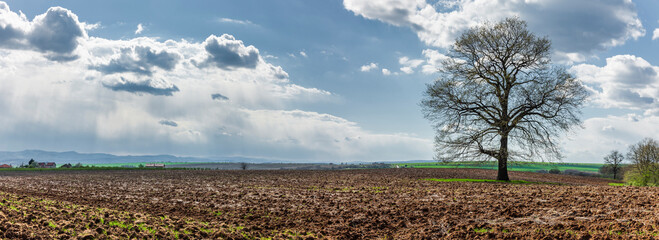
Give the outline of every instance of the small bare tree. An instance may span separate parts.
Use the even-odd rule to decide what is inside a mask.
[[[624,161],[624,157],[619,151],[615,150],[610,152],[611,153],[604,157],[605,163],[608,164],[610,169],[613,174],[613,179],[618,179],[618,175],[621,169],[622,163]]]
[[[248,168],[248,164],[246,162],[242,162],[240,163],[240,167],[242,170],[246,170]]]
[[[587,96],[587,92],[580,82],[573,77],[563,68],[552,65],[550,59],[550,41],[546,38],[539,38],[527,30],[526,22],[516,18],[509,18],[495,24],[487,23],[481,26],[470,29],[457,38],[449,53],[449,60],[444,62],[438,79],[432,84],[428,85],[422,104],[425,117],[433,123],[437,133],[435,140],[436,160],[483,160],[496,159],[498,163],[498,180],[508,181],[507,165],[510,158],[519,156],[528,159],[535,156],[551,158],[560,158],[561,156],[554,138],[580,124],[580,108]]]

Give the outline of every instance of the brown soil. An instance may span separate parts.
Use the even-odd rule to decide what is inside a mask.
[[[653,239],[659,237],[659,188],[621,187],[608,186],[604,179],[521,172],[511,172],[511,179],[562,184],[533,184],[438,182],[421,180],[427,178],[471,178],[494,179],[496,172],[492,170],[468,169],[385,169],[381,170],[307,171],[235,171],[193,170],[0,172],[0,238],[23,239],[84,238],[117,239],[140,238],[179,239],[306,238],[356,239],[390,238],[399,239],[484,239],[488,238],[537,239],[571,238],[578,239]]]

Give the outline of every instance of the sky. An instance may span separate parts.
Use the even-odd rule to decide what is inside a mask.
[[[9,151],[29,149],[127,154],[170,154],[182,156],[219,157],[235,156],[309,162],[432,160],[434,130],[423,116],[419,105],[427,84],[435,79],[450,46],[461,32],[487,21],[494,22],[507,17],[518,17],[528,22],[529,30],[552,40],[552,63],[563,66],[588,87],[591,96],[583,109],[583,127],[561,137],[564,162],[599,162],[611,150],[627,151],[628,147],[647,137],[659,137],[659,1],[601,0],[584,1],[562,0],[448,0],[432,1],[372,0],[316,1],[294,0],[270,1],[251,0],[235,1],[157,1],[7,0],[0,3],[0,150]]]

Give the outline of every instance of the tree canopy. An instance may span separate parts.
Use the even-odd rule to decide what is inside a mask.
[[[427,86],[424,98],[421,103],[425,117],[432,122],[437,133],[435,139],[436,159],[445,161],[462,160],[487,160],[494,159],[498,161],[498,180],[509,180],[507,169],[508,159],[515,158],[529,160],[535,157],[546,159],[555,159],[561,156],[555,137],[580,125],[580,109],[587,96],[587,92],[581,83],[561,67],[553,65],[550,58],[550,41],[545,37],[537,37],[527,29],[527,23],[517,18],[508,18],[498,23],[488,23],[469,29],[456,39],[449,52],[449,59],[443,62],[439,78]]]

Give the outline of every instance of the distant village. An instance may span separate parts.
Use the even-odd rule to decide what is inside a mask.
[[[0,164],[0,169],[21,168],[42,168],[46,169],[51,168],[58,168],[57,164],[54,162],[40,162],[33,160],[35,159],[30,159],[27,165],[23,164],[19,166],[15,167],[9,164]],[[123,165],[119,168],[165,168],[165,164],[159,163],[150,163],[145,164],[140,164],[139,166],[129,165]],[[85,166],[80,163],[74,164],[66,163],[58,167],[61,168],[86,168],[91,166]]]
[[[31,158],[27,165],[23,164],[22,164],[16,168],[57,168],[57,164],[54,162],[38,162]],[[13,168],[15,168],[11,165],[7,164],[0,164],[0,169]],[[71,164],[68,164],[68,168],[69,167],[71,167]],[[65,167],[67,164],[66,164],[60,167]]]

